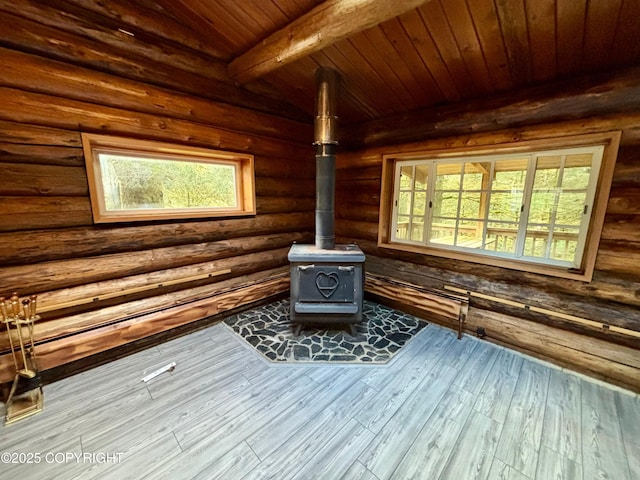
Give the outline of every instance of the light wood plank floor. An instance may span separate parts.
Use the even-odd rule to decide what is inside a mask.
[[[1,478],[42,479],[289,479],[344,479],[379,480],[413,478],[430,479],[597,479],[634,480],[640,478],[640,399],[634,395],[599,384],[468,336],[458,342],[453,332],[431,324],[397,355],[390,365],[269,365],[225,326],[220,324],[45,387],[45,412],[8,427],[0,427]],[[6,463],[6,452],[40,453],[40,463]],[[178,364],[174,372],[161,375],[145,385],[142,375],[174,360]]]

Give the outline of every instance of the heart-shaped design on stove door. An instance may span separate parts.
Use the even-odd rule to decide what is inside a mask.
[[[340,282],[338,274],[331,272],[333,273],[317,272],[315,282],[317,287],[320,292],[325,298],[329,298],[336,290],[339,286]]]

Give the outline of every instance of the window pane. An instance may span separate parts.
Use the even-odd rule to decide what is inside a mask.
[[[563,189],[587,189],[588,187],[591,170],[592,154],[582,154],[580,155],[570,155],[566,157],[565,167],[563,177],[562,185]]]
[[[561,156],[553,156],[551,157],[538,157],[536,166],[536,170],[534,184],[534,191],[554,191],[558,185],[558,181],[561,164]]]
[[[438,163],[436,170],[436,190],[460,190],[461,168],[461,163]]]
[[[103,187],[105,194],[106,210],[123,210],[165,208],[233,208],[237,207],[235,169],[233,165],[181,161],[162,159],[162,161],[146,158],[122,156],[111,154],[100,154],[99,159],[103,177]]]
[[[410,220],[410,216],[399,216],[397,221],[396,230],[396,238],[404,240],[408,239],[408,232]]]
[[[449,192],[436,192],[434,196],[434,215],[438,216],[457,217],[459,193]]]
[[[529,217],[529,223],[542,223],[547,224],[551,221],[551,217],[555,208],[556,192],[546,192],[548,191],[536,192],[532,193]]]
[[[481,201],[481,193],[462,193],[461,203],[460,210],[460,217],[470,219],[481,219],[484,217],[484,213],[480,211]]]
[[[413,166],[402,166],[400,170],[400,189],[407,190],[412,188],[413,174]]]
[[[508,253],[514,253],[515,249],[518,230],[518,224],[509,222],[489,222],[487,229],[487,233],[486,237],[485,248],[499,252]]]
[[[425,212],[426,204],[426,192],[415,192],[414,195],[413,209],[412,214],[415,215],[419,215],[424,216]]]
[[[514,191],[511,193],[492,193],[491,195],[489,211],[489,220],[515,221],[519,221],[522,204],[522,191]]]
[[[412,221],[413,220],[411,228],[411,240],[418,241],[423,241],[424,223],[424,219],[421,217],[413,217]]]
[[[455,245],[467,248],[482,248],[482,235],[483,233],[482,222],[466,221],[461,221],[458,227],[458,234]]]
[[[427,190],[428,180],[428,169],[427,165],[419,165],[415,167],[416,177],[415,186],[415,190]]]
[[[541,230],[536,232],[528,229],[526,239],[525,237],[524,256],[539,257],[544,258],[546,255],[546,251],[548,240],[548,231]]]
[[[574,229],[564,229],[564,232],[555,231],[552,237],[552,241],[550,253],[550,258],[563,261],[574,262],[575,258],[576,249],[578,242],[578,233],[580,231],[576,228]]]
[[[456,224],[456,220],[434,217],[432,221],[430,242],[433,242],[443,244],[453,245]]]
[[[465,190],[478,190],[482,189],[483,175],[487,175],[490,171],[490,162],[485,162],[483,163],[465,163],[464,173],[463,188]]]
[[[400,192],[398,200],[398,211],[400,215],[407,215],[410,213],[411,201],[411,192]]]
[[[501,160],[495,162],[494,171],[494,176],[492,184],[492,190],[517,190],[521,191],[524,189],[528,159],[526,158],[517,159]]]
[[[555,223],[563,225],[572,225],[579,226],[582,220],[586,196],[586,192],[580,193],[562,193],[559,195],[556,219]]]

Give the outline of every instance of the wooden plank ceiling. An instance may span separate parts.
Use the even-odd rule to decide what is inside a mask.
[[[250,105],[254,95],[262,95],[271,100],[258,108],[277,112],[280,101],[283,115],[293,116],[297,110],[312,119],[314,97],[313,74],[318,65],[330,66],[340,71],[343,81],[343,97],[340,104],[341,120],[347,124],[355,124],[408,111],[483,97],[540,83],[633,66],[640,64],[640,0],[434,0],[398,2],[393,0],[234,0],[113,0],[104,3],[88,0],[58,0],[51,3],[58,13],[51,18],[73,15],[76,24],[82,20],[85,35],[98,42],[107,42],[104,31],[97,37],[90,24],[123,25],[112,34],[134,33],[138,43],[150,43],[175,59],[179,55],[168,46],[178,45],[199,61],[191,74],[203,75],[203,60],[210,59],[212,68],[206,74],[225,86],[221,100]],[[289,41],[288,49],[300,48],[298,55],[288,59],[284,50],[272,59],[276,68],[240,85],[232,67],[225,72],[224,68],[237,63],[253,49],[267,49],[270,38],[277,36]],[[0,9],[45,24],[45,18],[34,18],[32,11],[39,2],[22,0],[17,3],[0,1]],[[122,41],[110,43],[110,47],[134,58],[148,53],[140,46],[133,47]],[[335,28],[323,24],[323,15],[338,12]],[[308,29],[309,38],[299,40],[294,21]],[[229,95],[228,85],[248,95]],[[189,92],[212,98],[212,91],[194,92],[195,86]],[[400,7],[403,3],[410,6],[408,11]],[[401,15],[389,17],[394,10]]]

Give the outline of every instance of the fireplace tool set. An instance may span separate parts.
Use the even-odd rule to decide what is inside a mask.
[[[36,314],[37,304],[37,296],[33,295],[28,298],[20,299],[16,292],[8,300],[0,296],[0,322],[6,325],[7,332],[16,372],[6,404],[6,413],[5,424],[7,425],[42,411],[43,405],[43,396],[40,376],[37,366],[33,330],[35,321],[41,318]]]

